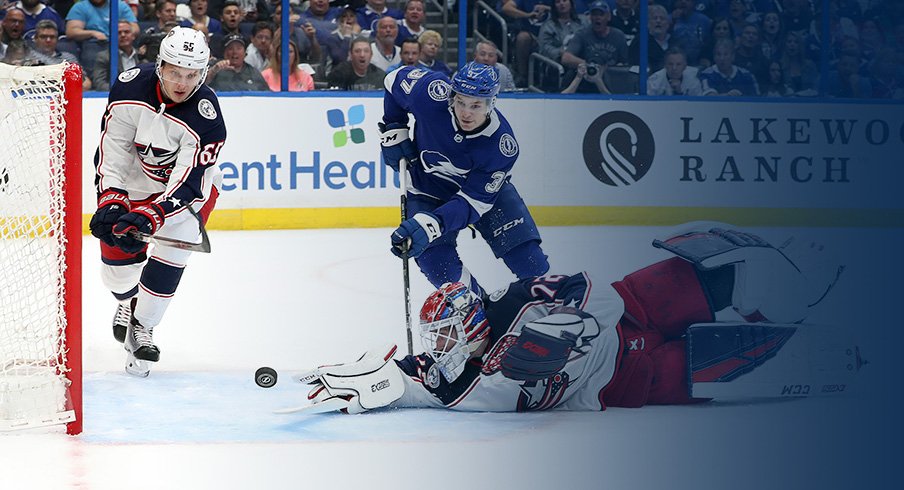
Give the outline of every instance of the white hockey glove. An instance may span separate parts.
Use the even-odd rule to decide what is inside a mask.
[[[312,413],[321,413],[335,411],[351,414],[359,413],[388,405],[397,400],[404,394],[404,386],[401,372],[392,359],[397,349],[396,344],[390,344],[383,347],[369,350],[354,363],[322,366],[301,375],[299,381],[313,386],[307,395],[311,403],[310,408],[306,410]]]

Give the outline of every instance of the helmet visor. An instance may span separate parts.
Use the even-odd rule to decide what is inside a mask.
[[[201,83],[201,74],[202,70],[185,68],[180,67],[167,63],[162,66],[159,73],[159,77],[163,80],[176,84],[181,84],[193,87]]]

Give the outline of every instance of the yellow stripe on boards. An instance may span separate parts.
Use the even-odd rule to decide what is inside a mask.
[[[700,220],[721,221],[741,226],[858,227],[879,228],[893,228],[904,227],[904,209],[822,209],[786,208],[674,207],[629,206],[537,206],[529,208],[539,226],[670,226],[685,222]],[[221,209],[213,212],[207,226],[208,230],[248,230],[393,227],[398,225],[400,216],[398,207],[350,207],[346,208],[325,208]],[[83,231],[87,233],[91,215],[83,215]]]

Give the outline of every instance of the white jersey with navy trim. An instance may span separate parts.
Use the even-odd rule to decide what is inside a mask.
[[[567,410],[603,410],[601,392],[614,376],[621,347],[616,326],[624,312],[624,303],[620,295],[607,283],[595,283],[586,272],[570,276],[556,275],[527,279],[510,284],[508,288],[493,293],[485,302],[485,311],[491,330],[488,349],[481,358],[471,360],[461,375],[452,383],[429,375],[434,360],[426,354],[407,357],[397,362],[404,375],[406,393],[392,406],[403,407],[441,407],[464,411],[489,411],[500,412],[556,409]],[[563,305],[575,308],[593,316],[600,327],[599,333],[582,347],[583,354],[573,352],[565,366],[552,376],[539,381],[521,381],[505,377],[499,367],[501,357],[525,325],[548,316],[553,309]]]
[[[384,80],[386,91],[384,98],[384,123],[408,123],[410,113],[415,119],[413,140],[420,154],[421,165],[409,167],[411,192],[431,197],[445,204],[433,211],[441,219],[445,231],[459,230],[476,221],[493,207],[498,192],[509,178],[519,153],[518,145],[511,127],[502,114],[496,109],[490,112],[488,124],[475,134],[459,129],[449,102],[452,87],[449,80],[444,74],[416,67],[404,67],[388,74]]]
[[[188,203],[208,200],[213,186],[220,186],[221,175],[216,163],[218,154],[226,140],[226,129],[216,94],[205,84],[185,102],[174,104],[164,104],[154,64],[144,64],[120,74],[111,89],[105,113],[102,119],[100,141],[95,157],[95,184],[98,195],[111,187],[127,191],[131,200],[136,201],[151,198],[162,206],[167,215],[179,207],[178,202]]]

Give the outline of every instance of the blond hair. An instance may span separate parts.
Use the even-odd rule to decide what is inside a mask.
[[[418,41],[421,46],[430,41],[434,41],[438,46],[442,46],[443,42],[443,38],[437,31],[433,30],[426,30],[418,37]]]

